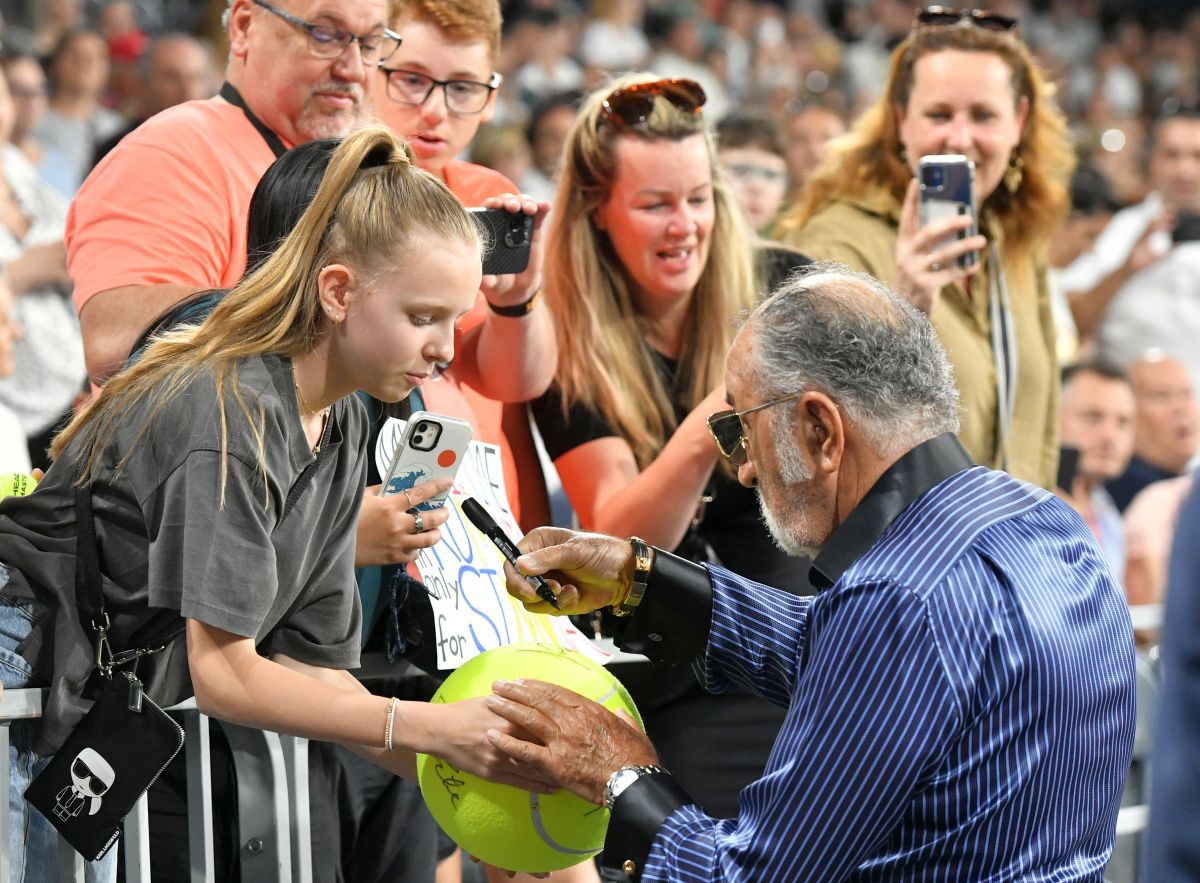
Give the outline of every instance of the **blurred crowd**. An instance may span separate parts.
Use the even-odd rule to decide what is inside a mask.
[[[541,299],[541,244],[521,282],[491,285],[487,328],[527,327],[525,340],[466,350],[428,396],[431,410],[463,409],[503,429],[511,490],[541,474],[533,459],[526,400],[580,522],[588,528],[627,532],[778,585],[797,573],[762,532],[754,498],[719,468],[704,419],[726,403],[720,377],[728,340],[714,332],[800,263],[832,259],[879,277],[930,316],[954,366],[962,397],[962,441],[974,460],[1057,490],[1088,523],[1133,605],[1162,600],[1172,533],[1200,443],[1200,49],[1200,10],[1183,1],[1132,4],[1106,0],[999,0],[984,14],[949,12],[955,27],[916,29],[911,0],[509,0],[498,45],[483,22],[442,22],[426,8],[407,17],[404,50],[379,74],[359,36],[345,31],[335,53],[288,10],[255,0],[252,9],[304,49],[279,62],[279,77],[324,95],[340,125],[364,87],[387,126],[412,142],[417,165],[439,176],[469,206],[507,194],[509,181],[535,201],[517,210],[547,219],[545,300]],[[45,466],[49,439],[83,397],[131,351],[110,360],[81,332],[65,244],[71,199],[92,260],[111,245],[144,205],[122,205],[136,183],[115,158],[83,184],[120,140],[163,109],[218,94],[229,51],[224,0],[0,0],[0,266],[0,473]],[[939,230],[965,236],[954,246],[918,229],[914,174],[921,155],[972,153],[981,229],[950,219]],[[178,242],[208,234],[230,253],[213,278],[178,280],[129,260],[142,289],[190,283],[163,297],[232,285],[242,274],[242,229],[181,203]],[[234,115],[238,124],[298,145],[345,131],[305,129],[307,108],[272,106],[255,55],[237,88],[279,120]],[[528,362],[521,390],[486,389],[501,373],[473,363],[495,353]],[[123,313],[109,296],[90,310],[139,333],[157,311]],[[285,74],[289,64],[317,83],[321,67],[354,66],[336,90]],[[525,527],[550,520],[540,487],[515,513]],[[253,177],[236,183],[247,196],[276,146],[253,139]],[[617,78],[632,70],[691,81],[703,90]],[[661,184],[672,216],[630,199]],[[662,301],[685,305],[648,323],[631,320]],[[649,85],[659,110],[638,115],[635,94]],[[648,498],[670,513],[642,529]],[[84,293],[110,295],[134,284],[109,281]],[[675,704],[699,692],[685,671]],[[157,156],[161,144],[147,135],[136,155]],[[722,179],[712,186],[710,128]],[[617,329],[582,341],[579,328]],[[180,116],[152,135],[167,142]],[[558,360],[540,358],[552,344],[556,324]],[[686,236],[670,229],[676,215],[687,221]],[[767,720],[763,757],[778,723]]]

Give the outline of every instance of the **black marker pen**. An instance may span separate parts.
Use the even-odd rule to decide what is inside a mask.
[[[508,562],[516,569],[516,561],[520,553],[499,525],[476,500],[467,496],[462,500],[461,509],[474,526],[487,536],[500,551]],[[558,610],[558,601],[550,586],[540,575],[526,575],[525,579],[533,586],[537,594],[554,608]]]

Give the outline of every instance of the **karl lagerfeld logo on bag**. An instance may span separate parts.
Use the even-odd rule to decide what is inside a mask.
[[[103,796],[113,784],[116,777],[111,765],[97,752],[89,747],[81,750],[71,763],[70,770],[72,785],[64,787],[57,793],[54,813],[57,818],[64,822],[78,816],[84,805],[90,799],[89,815],[94,815],[99,811]]]

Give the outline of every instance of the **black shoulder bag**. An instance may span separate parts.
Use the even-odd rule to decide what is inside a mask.
[[[77,539],[75,592],[79,618],[86,632],[95,633],[95,680],[100,685],[92,708],[81,720],[43,772],[29,786],[24,795],[83,857],[94,862],[103,857],[118,839],[122,821],[183,745],[184,731],[168,714],[143,694],[142,683],[132,672],[115,670],[122,665],[165,648],[182,631],[175,627],[145,647],[113,653],[108,637],[110,622],[104,609],[99,558],[89,488],[83,487],[76,492]]]

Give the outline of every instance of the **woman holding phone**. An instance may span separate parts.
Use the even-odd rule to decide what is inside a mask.
[[[719,172],[713,136],[703,115],[704,92],[695,82],[634,75],[588,95],[566,140],[560,181],[547,244],[545,291],[560,338],[555,387],[532,405],[535,419],[577,516],[585,529],[636,535],[693,560],[713,561],[767,584],[808,593],[807,566],[776,548],[762,523],[755,495],[718,464],[705,419],[726,405],[722,382],[724,359],[734,333],[736,317],[751,308],[778,277],[807,260],[793,251],[757,248],[733,196]],[[761,773],[784,712],[736,689],[717,696],[705,693],[686,664],[673,671],[621,671],[668,766],[712,813],[736,815],[738,790]]]
[[[1075,159],[1063,116],[1052,102],[1052,90],[1016,33],[1016,20],[992,12],[932,7],[918,12],[910,35],[894,50],[882,95],[848,134],[834,142],[796,207],[779,223],[779,236],[814,258],[835,260],[880,278],[929,315],[953,362],[962,397],[961,441],[977,462],[1053,488],[1057,458],[1057,370],[1044,249],[1068,206],[1068,184]],[[962,155],[974,164],[974,218],[964,215],[921,225],[916,173],[923,156]],[[980,233],[967,235],[974,222]]]
[[[221,300],[205,323],[168,333],[148,346],[139,361],[112,378],[54,441],[54,464],[33,494],[0,503],[0,669],[5,687],[49,686],[44,718],[12,733],[10,861],[34,876],[57,866],[54,857],[28,853],[49,842],[47,822],[21,799],[24,788],[43,768],[82,716],[81,685],[93,665],[92,640],[79,621],[75,599],[76,487],[86,483],[92,494],[105,604],[112,614],[111,634],[120,644],[175,617],[179,635],[164,651],[141,657],[138,672],[151,699],[167,705],[194,694],[201,711],[224,720],[343,744],[398,774],[414,774],[414,751],[433,751],[464,768],[536,789],[534,784],[508,776],[481,734],[503,723],[478,702],[437,706],[370,695],[345,669],[358,665],[360,614],[354,578],[354,528],[362,495],[366,417],[352,394],[362,388],[383,401],[399,401],[453,355],[454,322],[472,306],[480,281],[480,245],[475,225],[445,186],[414,168],[408,147],[382,129],[365,129],[347,138],[334,152],[315,198],[277,250]],[[92,877],[113,879],[116,855],[110,851]]]

